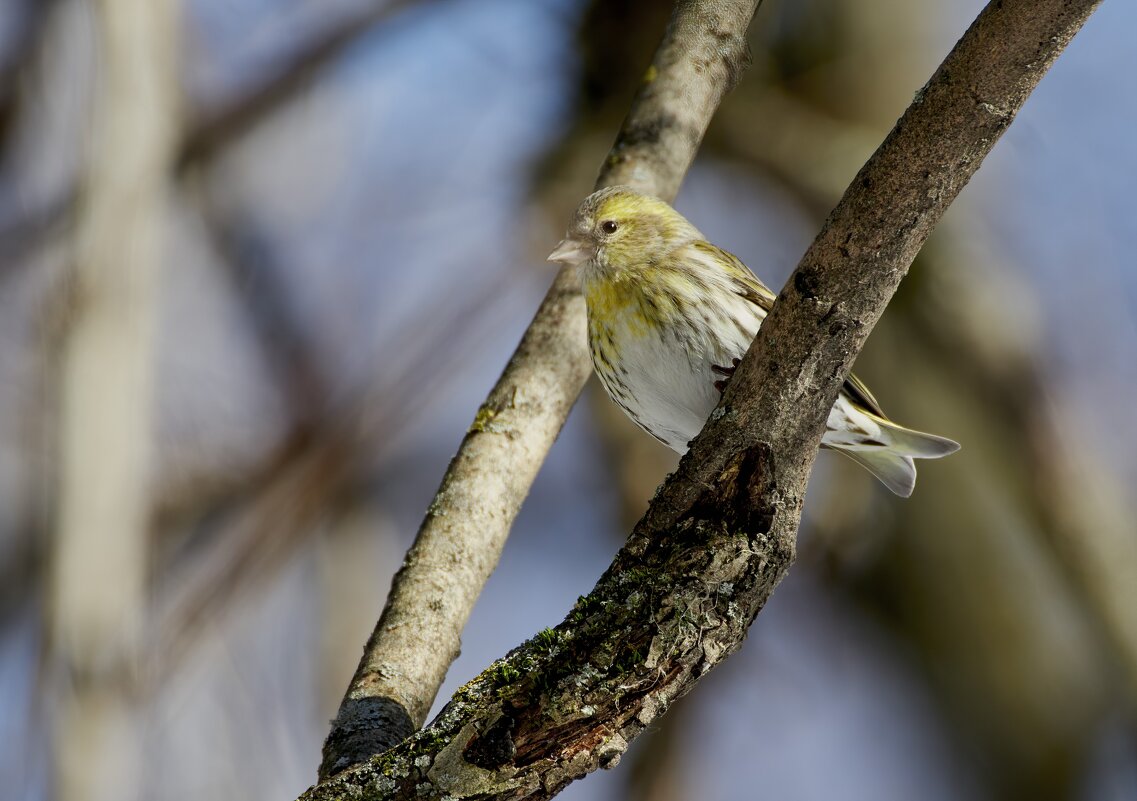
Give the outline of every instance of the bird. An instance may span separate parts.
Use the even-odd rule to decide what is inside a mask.
[[[578,267],[587,310],[588,345],[594,369],[607,394],[639,427],[682,456],[705,423],[775,300],[775,295],[736,256],[716,246],[666,201],[624,186],[611,186],[590,194],[574,212],[565,237],[548,257],[548,261]],[[959,444],[951,439],[903,427],[890,420],[865,384],[850,374],[828,416],[822,446],[839,452],[859,463],[896,495],[910,497],[916,481],[915,459],[937,459],[959,450]]]

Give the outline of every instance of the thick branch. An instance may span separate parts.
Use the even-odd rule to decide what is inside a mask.
[[[461,633],[480,591],[497,563],[515,515],[591,370],[585,346],[583,303],[575,272],[560,272],[498,382],[479,411],[450,466],[392,588],[387,604],[370,640],[325,744],[320,774],[323,779],[394,745],[422,725],[449,666],[458,654]],[[745,32],[758,0],[681,1],[598,180],[598,184],[627,183],[665,197],[673,197],[695,153],[712,114],[747,62]]]
[[[494,798],[549,798],[577,776],[617,763],[628,742],[709,669],[740,646],[749,625],[791,563],[803,494],[827,413],[855,355],[933,226],[999,137],[1043,74],[1096,6],[1099,0],[993,0],[945,61],[853,183],[794,272],[715,413],[600,582],[557,629],[541,633],[463,687],[431,725],[392,750],[309,791],[305,799],[463,797]]]

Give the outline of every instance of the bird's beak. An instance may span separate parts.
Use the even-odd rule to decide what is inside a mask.
[[[595,256],[595,249],[578,240],[568,237],[561,241],[547,258],[548,262],[557,262],[567,265],[577,265]]]

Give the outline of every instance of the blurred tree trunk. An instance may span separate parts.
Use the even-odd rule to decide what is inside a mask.
[[[56,796],[65,801],[135,797],[141,772],[139,730],[131,695],[146,595],[153,395],[153,322],[170,167],[177,131],[176,8],[172,0],[105,0],[97,6],[101,82],[77,233],[70,313],[62,363],[60,423],[60,478],[53,571],[50,589],[50,642],[60,682],[55,721]]]

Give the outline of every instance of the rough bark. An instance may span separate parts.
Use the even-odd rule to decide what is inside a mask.
[[[985,157],[1049,66],[1092,12],[1100,0],[993,0],[962,38],[846,192],[794,272],[707,425],[593,591],[581,599],[565,621],[514,650],[461,689],[433,723],[393,749],[310,790],[303,798],[550,798],[573,779],[618,762],[628,743],[708,670],[740,646],[749,625],[792,562],[804,489],[829,410],[854,358],[933,226]]]
[[[475,418],[448,470],[393,585],[386,605],[325,742],[320,774],[323,779],[395,745],[422,725],[450,665],[458,655],[461,632],[484,585],[496,565],[517,512],[591,370],[585,343],[585,313],[576,274],[568,269],[559,273],[509,363]],[[597,182],[598,186],[623,182],[669,199],[675,195],[715,109],[748,62],[745,33],[758,0],[680,1]]]

